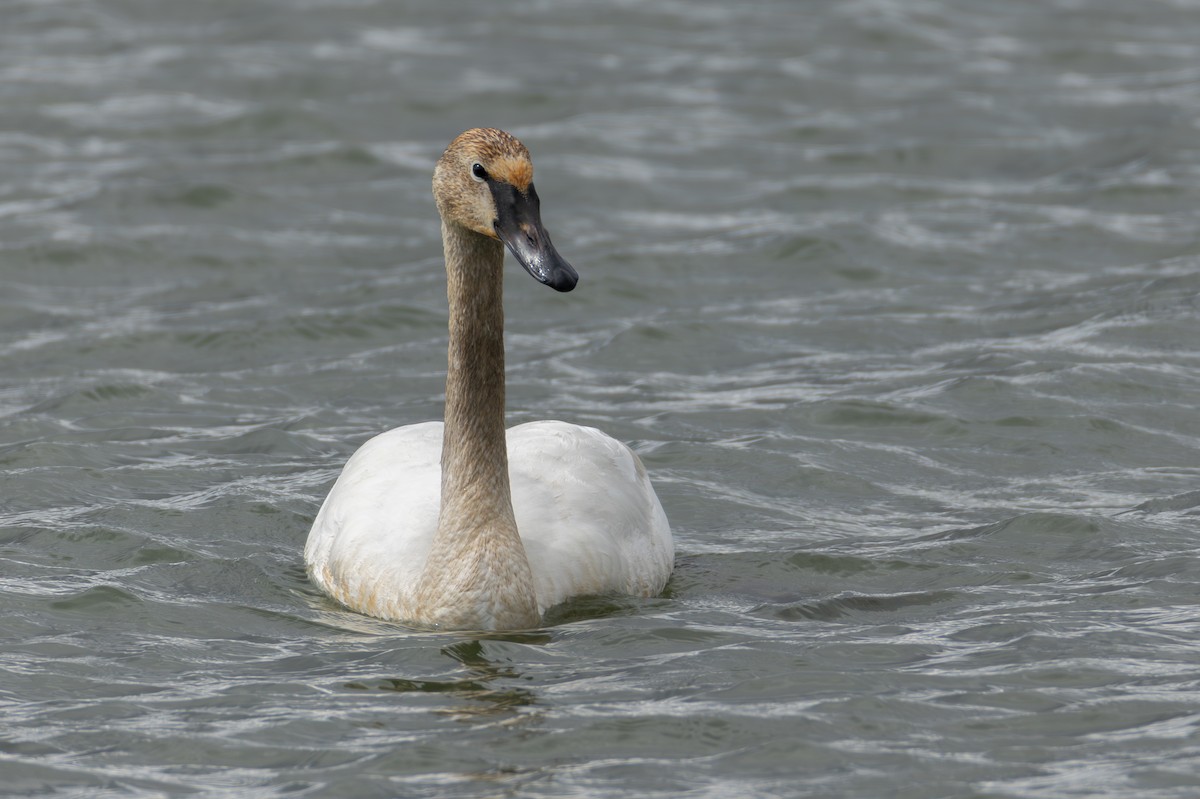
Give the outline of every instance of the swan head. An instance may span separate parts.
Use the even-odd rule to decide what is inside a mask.
[[[489,238],[502,241],[519,262],[535,279],[559,291],[570,291],[577,283],[578,273],[556,250],[541,221],[539,199],[532,183],[532,165],[527,148],[516,138],[501,130],[475,128],[460,134],[447,148],[437,163],[433,181],[433,191],[439,212],[444,221],[459,225]]]

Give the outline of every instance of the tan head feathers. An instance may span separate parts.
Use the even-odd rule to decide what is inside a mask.
[[[480,163],[491,177],[509,183],[522,192],[526,192],[532,180],[532,165],[527,148],[516,138],[504,131],[492,128],[473,128],[459,135],[448,147],[442,159],[456,155],[460,160]]]

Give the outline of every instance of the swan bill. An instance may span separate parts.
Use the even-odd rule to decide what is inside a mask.
[[[539,199],[532,183],[524,193],[510,183],[495,181],[490,183],[497,214],[494,224],[495,233],[532,277],[562,293],[572,290],[578,282],[578,273],[556,250],[541,221]]]

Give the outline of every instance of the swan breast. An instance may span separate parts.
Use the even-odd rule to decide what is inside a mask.
[[[555,421],[539,421],[515,426],[506,432],[514,516],[533,575],[540,612],[575,596],[612,593],[652,596],[662,591],[673,567],[674,549],[667,519],[639,458],[626,446],[596,429]],[[439,421],[397,428],[370,439],[351,457],[319,512],[306,545],[305,558],[312,580],[348,608],[381,618],[405,621],[437,528],[440,503],[440,467],[443,426]]]

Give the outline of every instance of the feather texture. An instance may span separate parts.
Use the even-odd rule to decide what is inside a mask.
[[[512,505],[533,578],[539,613],[574,596],[597,594],[654,595],[662,591],[673,567],[674,549],[667,519],[639,459],[629,448],[596,429],[554,421],[538,421],[507,430]],[[401,621],[412,620],[415,594],[439,521],[442,423],[430,422],[397,428],[368,440],[350,459],[315,520],[304,555],[311,575],[320,587],[348,608],[376,617]]]

